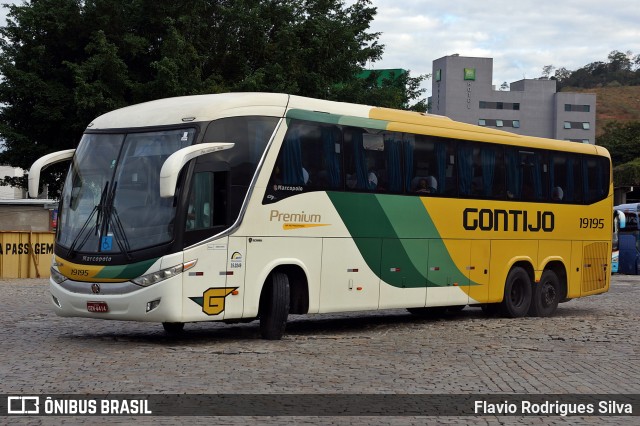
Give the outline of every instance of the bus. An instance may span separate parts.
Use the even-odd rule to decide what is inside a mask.
[[[615,271],[623,274],[632,275],[640,274],[640,203],[629,203],[619,205],[614,207],[614,213],[617,217],[617,220],[614,219],[614,250],[617,246],[618,258],[618,266]]]
[[[90,122],[75,150],[56,152],[36,160],[29,173],[29,194],[37,195],[42,168],[64,160],[72,161],[59,200],[59,215],[49,289],[53,308],[58,315],[162,323],[168,333],[180,333],[186,323],[205,321],[259,321],[260,335],[267,339],[281,339],[289,315],[405,308],[414,314],[476,306],[511,317],[552,315],[561,301],[607,292],[610,282],[613,193],[610,156],[603,147],[530,137],[463,123],[427,114],[269,93],[227,93],[162,99],[109,112]]]
[[[620,230],[625,228],[626,224],[626,217],[624,213],[615,206],[613,211],[612,246],[612,256],[611,273],[619,273],[619,238]]]

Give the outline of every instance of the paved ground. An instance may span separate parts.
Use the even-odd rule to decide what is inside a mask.
[[[283,341],[266,341],[259,339],[257,322],[239,325],[188,324],[181,338],[166,337],[160,325],[56,317],[49,306],[46,280],[0,280],[0,394],[34,394],[177,393],[202,394],[266,393],[347,394],[393,393],[468,394],[503,393],[548,394],[640,394],[640,277],[615,276],[609,293],[561,304],[555,317],[517,319],[485,318],[479,309],[467,308],[458,314],[438,319],[417,318],[401,310],[368,313],[292,317]],[[240,424],[252,422],[263,424],[302,423],[311,424],[512,424],[586,423],[638,424],[638,418],[514,417],[448,417],[439,419],[420,417],[291,417],[269,418],[225,417],[212,420],[217,424]],[[58,424],[132,422],[132,418],[0,418],[0,423]],[[213,419],[155,417],[146,419],[147,423],[205,422]]]

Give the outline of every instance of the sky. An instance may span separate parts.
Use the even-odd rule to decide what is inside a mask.
[[[432,73],[432,61],[441,57],[456,54],[463,56],[493,58],[493,84],[499,87],[505,81],[509,83],[526,78],[542,77],[542,68],[547,65],[575,70],[595,61],[606,61],[610,52],[616,50],[640,55],[640,3],[636,0],[535,0],[375,0],[371,3],[378,8],[378,12],[371,26],[372,31],[381,33],[380,42],[386,46],[383,59],[371,65],[372,68],[401,68],[410,70],[412,76]]]
[[[607,61],[608,54],[615,49],[622,52],[630,51],[635,55],[640,54],[640,3],[636,0],[460,0],[371,0],[378,11],[371,26],[371,32],[380,32],[379,42],[386,46],[383,59],[367,66],[372,69],[399,68],[410,70],[412,76],[432,73],[432,61],[441,57],[454,54],[465,56],[493,58],[493,83],[498,87],[505,81],[509,83],[526,78],[536,78],[542,76],[542,68],[547,65],[575,70],[592,62]],[[0,24],[4,25],[6,12],[4,6],[0,12]],[[3,0],[2,3],[21,3],[20,0]],[[345,0],[346,5],[352,4],[354,0]],[[430,93],[431,82],[425,84]]]

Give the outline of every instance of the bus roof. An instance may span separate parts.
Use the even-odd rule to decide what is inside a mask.
[[[285,94],[265,93],[226,93],[166,98],[129,106],[106,113],[98,117],[88,126],[86,130],[97,130],[146,127],[181,124],[194,121],[208,121],[228,116],[257,114],[283,117],[288,103],[289,96]]]
[[[523,146],[609,156],[606,149],[592,145],[520,135],[488,127],[480,126],[454,121],[446,117],[422,113],[323,100],[277,93],[252,93],[248,92],[187,96],[161,99],[130,106],[109,112],[97,118],[86,129],[90,131],[95,130],[137,128],[181,124],[192,122],[204,122],[226,117],[244,115],[263,115],[279,117],[290,116],[290,111],[303,111],[305,117],[312,120],[351,125],[360,125],[389,131],[406,132],[453,138]]]
[[[640,212],[640,203],[626,203],[628,204],[623,204],[616,206],[614,206],[614,210],[618,210],[628,212],[636,212],[636,213]]]

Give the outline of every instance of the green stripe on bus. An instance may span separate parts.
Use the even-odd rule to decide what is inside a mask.
[[[457,268],[428,213],[419,197],[356,193],[327,192],[329,197],[344,223],[368,266],[380,279],[393,286],[403,288],[448,286],[452,282],[467,283],[467,274]],[[442,272],[437,276],[448,276],[450,282],[436,282],[429,279],[428,264],[435,262]]]
[[[121,279],[132,279],[144,275],[151,265],[156,262],[158,258],[155,258],[127,265],[123,265],[105,266],[96,276],[96,278]]]

